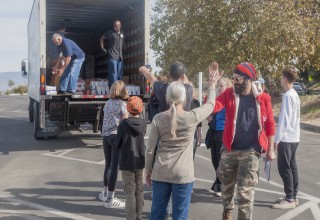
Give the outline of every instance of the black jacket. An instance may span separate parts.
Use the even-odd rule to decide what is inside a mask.
[[[144,169],[145,165],[145,149],[144,136],[146,131],[147,125],[146,120],[140,118],[130,117],[129,118],[122,120],[118,127],[118,129],[115,144],[117,148],[121,149],[120,156],[119,166],[120,170],[131,170]]]

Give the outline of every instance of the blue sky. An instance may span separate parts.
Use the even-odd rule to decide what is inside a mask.
[[[11,0],[5,1],[1,1],[0,14],[0,29],[2,30],[0,36],[0,72],[20,71],[20,64],[22,59],[27,58],[28,55],[27,50],[27,26],[31,9],[32,8],[33,0]],[[152,0],[153,3],[156,0]]]

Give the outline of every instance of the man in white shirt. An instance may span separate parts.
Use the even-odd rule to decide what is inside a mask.
[[[300,101],[299,97],[297,93],[293,88],[293,84],[298,76],[296,72],[291,68],[282,71],[281,84],[286,91],[282,98],[280,113],[277,132],[274,140],[275,144],[275,148],[278,152],[278,170],[284,184],[285,197],[277,200],[277,203],[272,206],[272,208],[279,209],[287,209],[294,208],[298,205],[298,201],[297,197],[299,180],[298,182],[298,171],[295,157],[300,138]]]

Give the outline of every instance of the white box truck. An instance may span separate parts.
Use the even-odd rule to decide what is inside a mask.
[[[46,91],[50,83],[52,72],[48,62],[49,43],[59,24],[63,23],[66,28],[66,37],[76,42],[86,55],[86,60],[81,70],[80,76],[88,83],[96,79],[107,79],[107,56],[100,49],[99,41],[103,33],[112,28],[114,20],[120,20],[122,24],[122,29],[125,35],[126,50],[124,52],[124,81],[128,84],[140,88],[139,94],[143,95],[145,91],[145,81],[138,71],[139,67],[148,63],[148,57],[150,37],[149,24],[150,20],[149,13],[149,0],[34,0],[28,24],[28,55],[27,64],[22,60],[22,72],[28,79],[28,94],[30,99],[29,110],[29,120],[34,123],[34,139],[56,137],[63,131],[76,129],[85,130],[92,129],[96,134],[101,128],[104,105],[109,95],[86,92],[82,94],[68,95],[53,95]]]

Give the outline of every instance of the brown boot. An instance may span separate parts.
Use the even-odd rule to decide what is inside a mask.
[[[232,211],[230,210],[224,210],[224,211],[222,215],[222,220],[232,220]]]

